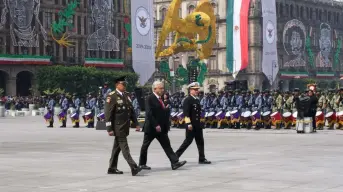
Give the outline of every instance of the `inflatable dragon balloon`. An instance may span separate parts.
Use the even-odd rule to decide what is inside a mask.
[[[158,43],[156,49],[155,58],[168,57],[181,52],[196,51],[198,56],[195,60],[190,63],[195,65],[199,67],[200,72],[198,78],[199,83],[203,84],[202,83],[205,77],[205,73],[207,72],[206,64],[201,60],[207,59],[211,56],[213,47],[215,43],[216,35],[216,19],[213,8],[209,0],[201,0],[198,5],[195,9],[194,12],[188,15],[184,18],[179,18],[179,11],[182,1],[183,0],[173,0],[170,5],[160,34]],[[171,46],[166,49],[162,49],[165,41],[171,31],[176,33],[175,40]],[[187,69],[182,69],[184,75],[188,73],[183,71]]]

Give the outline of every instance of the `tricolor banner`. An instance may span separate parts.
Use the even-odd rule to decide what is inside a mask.
[[[44,56],[26,55],[0,55],[0,64],[21,64],[42,65],[46,65],[50,63],[51,56]]]
[[[85,58],[85,61],[84,65],[88,67],[92,67],[109,68],[124,68],[124,60],[122,59],[110,59],[92,58]]]
[[[249,12],[250,0],[227,0],[227,11],[228,9],[226,21],[227,27],[227,47],[226,52],[227,56],[226,61],[230,73],[231,71],[235,79],[238,73],[238,72],[244,69],[248,66],[248,16]]]
[[[270,85],[272,85],[279,71],[278,61],[277,56],[277,38],[276,36],[277,32],[276,23],[277,25],[276,16],[276,7],[275,0],[262,0],[262,7],[263,25],[263,29],[262,33],[263,37],[263,43],[262,66],[262,70],[264,74],[265,74],[269,81]]]
[[[153,0],[131,0],[131,5],[132,41],[132,63],[135,73],[139,74],[139,82],[142,86],[147,82],[155,71],[154,36],[154,21]]]

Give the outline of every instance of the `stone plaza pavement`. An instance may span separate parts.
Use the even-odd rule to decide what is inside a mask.
[[[213,165],[197,165],[197,151],[195,141],[180,159],[189,161],[186,165],[178,170],[171,170],[169,162],[158,142],[154,141],[150,147],[148,157],[148,165],[152,167],[152,171],[142,171],[139,176],[132,177],[128,166],[121,154],[119,161],[119,169],[124,171],[124,175],[107,175],[108,162],[114,138],[107,136],[106,131],[98,131],[91,129],[54,128],[50,129],[46,128],[42,117],[19,117],[15,118],[0,118],[0,192],[112,192],[116,191],[125,192],[224,192],[318,192],[322,191],[333,192],[343,192],[343,131],[321,131],[315,134],[297,134],[292,130],[262,130],[258,131],[236,130],[218,130],[204,129],[207,159],[212,161]],[[129,145],[134,159],[138,161],[143,134],[132,130],[129,139]],[[174,151],[178,148],[184,138],[184,130],[173,129],[169,134]]]

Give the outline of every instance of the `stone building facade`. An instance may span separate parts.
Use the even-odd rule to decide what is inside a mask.
[[[272,89],[270,88],[286,90],[294,88],[298,84],[298,80],[304,78],[337,80],[341,75],[343,60],[342,50],[338,49],[338,40],[343,37],[343,14],[341,11],[343,8],[343,3],[338,1],[316,0],[276,0],[277,24],[277,42],[279,74],[271,87],[262,71],[263,31],[262,20],[262,9],[261,0],[251,0],[249,14],[249,62],[248,67],[240,72],[237,77],[237,80],[247,80],[249,88]],[[219,90],[224,88],[226,82],[233,80],[232,75],[228,70],[226,66],[226,19],[227,9],[226,0],[213,0],[212,3],[217,16],[217,43],[213,51],[213,55],[208,62],[208,74],[204,84],[204,88],[205,92]],[[158,34],[161,29],[163,22],[170,0],[154,0],[155,4],[155,36],[158,40]],[[186,65],[189,57],[192,57],[194,53],[186,53],[177,55],[170,59],[171,68],[180,64]],[[198,1],[192,0],[183,0],[180,12],[180,16],[184,17],[194,9]],[[290,50],[298,44],[302,44],[301,60],[304,66],[292,66],[294,58]],[[312,65],[310,64],[308,56],[308,51],[305,47],[306,40],[304,36],[310,36],[311,46],[310,46],[314,56]],[[303,30],[293,33],[294,28],[288,27],[293,23],[300,25]],[[171,34],[168,41],[166,40],[165,46],[170,45],[174,39]],[[292,34],[300,34],[300,39],[292,41]],[[339,58],[338,63],[334,61],[335,54]]]
[[[1,17],[0,26],[0,88],[4,88],[6,95],[29,95],[28,89],[33,85],[35,80],[34,73],[38,68],[53,64],[72,65],[81,65],[89,63],[89,65],[107,67],[105,64],[111,63],[111,69],[124,68],[124,61],[127,56],[127,38],[124,33],[124,18],[130,16],[130,5],[128,0],[121,1],[103,0],[79,0],[80,4],[76,7],[76,13],[70,21],[73,27],[67,29],[69,40],[73,42],[74,46],[65,47],[60,45],[53,40],[52,31],[51,27],[54,21],[58,21],[59,16],[58,12],[64,9],[71,0],[6,0],[0,2]],[[17,11],[20,8],[21,12]]]

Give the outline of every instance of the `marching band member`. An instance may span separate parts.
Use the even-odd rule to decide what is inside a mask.
[[[47,109],[48,109],[48,113],[50,113],[51,117],[49,121],[49,125],[48,128],[53,128],[54,118],[54,111],[55,101],[51,95],[49,95],[48,98],[49,99]]]
[[[76,111],[75,112],[75,117],[72,117],[72,122],[74,122],[74,124],[73,128],[79,128],[79,118],[81,103],[80,99],[77,96],[76,98],[76,94],[73,95],[74,100],[73,103]]]
[[[63,94],[62,93],[60,101],[61,109],[64,114],[64,118],[61,119],[62,123],[62,126],[61,124],[60,128],[64,128],[66,127],[67,115],[68,110],[69,106],[67,97]]]

